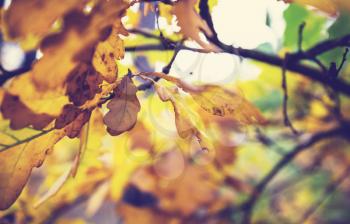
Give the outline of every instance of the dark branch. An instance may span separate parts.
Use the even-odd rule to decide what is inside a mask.
[[[256,203],[267,186],[276,175],[286,166],[298,155],[302,152],[308,149],[314,145],[322,140],[329,138],[338,136],[343,137],[350,139],[349,132],[350,134],[350,127],[348,123],[345,123],[344,126],[332,129],[328,131],[322,132],[317,133],[312,136],[306,141],[298,145],[291,151],[284,156],[258,184],[257,184],[250,197],[247,201],[242,207],[244,211],[242,223],[247,224],[251,223],[251,219],[252,213]]]
[[[326,200],[334,194],[342,183],[349,177],[350,173],[350,168],[347,168],[345,172],[335,181],[331,183],[326,187],[324,192],[320,199],[315,202],[304,214],[300,221],[297,223],[305,223],[320,207],[324,204]]]
[[[298,132],[294,127],[289,118],[288,113],[288,100],[289,96],[288,96],[287,77],[287,72],[286,68],[288,61],[288,54],[287,54],[285,59],[284,64],[282,68],[282,89],[284,94],[283,103],[283,112],[284,122],[285,126],[289,127],[294,134],[297,135],[298,133]]]
[[[302,48],[303,36],[304,29],[306,25],[306,23],[304,22],[299,26],[298,39],[298,51],[301,52],[302,52]]]
[[[338,76],[342,69],[345,64],[346,60],[347,60],[347,56],[349,51],[349,48],[346,48],[344,53],[343,56],[341,64],[340,64],[338,69],[337,72],[337,76]]]

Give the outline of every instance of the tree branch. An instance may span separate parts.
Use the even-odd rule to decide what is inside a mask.
[[[324,204],[326,200],[334,194],[342,183],[348,178],[349,178],[350,172],[350,168],[349,166],[337,180],[331,183],[326,187],[322,197],[318,200],[309,208],[307,210],[302,217],[298,223],[305,223],[320,207]]]
[[[343,137],[350,139],[350,127],[348,123],[344,123],[344,125],[327,131],[317,133],[312,136],[307,140],[298,145],[291,151],[284,156],[271,170],[256,186],[253,191],[249,199],[243,204],[242,208],[244,213],[243,216],[242,223],[247,224],[251,224],[251,219],[252,213],[256,203],[267,186],[274,177],[286,166],[298,155],[302,152],[306,150],[315,144],[325,139],[334,137],[338,136]]]

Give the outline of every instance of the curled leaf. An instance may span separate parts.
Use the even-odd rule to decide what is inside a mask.
[[[175,117],[175,122],[177,130],[178,133],[180,137],[185,138],[190,138],[198,134],[198,131],[195,124],[193,119],[190,118],[190,113],[192,112],[182,103],[180,98],[179,97],[178,90],[176,89],[171,90],[171,89],[157,85],[156,86],[156,90],[161,100],[165,102],[169,100],[172,104],[174,109]]]
[[[116,89],[114,98],[106,105],[109,111],[104,118],[104,122],[108,128],[107,127],[108,132],[112,135],[118,135],[133,128],[136,123],[137,119],[137,115],[140,110],[140,104],[138,99],[136,95],[137,87],[133,83],[130,77],[126,76],[122,80]]]

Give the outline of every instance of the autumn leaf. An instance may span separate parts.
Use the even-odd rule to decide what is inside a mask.
[[[181,32],[186,38],[190,38],[197,42],[200,46],[206,49],[211,50],[216,49],[211,45],[202,40],[199,33],[203,31],[206,35],[211,36],[212,32],[205,21],[201,19],[200,15],[195,11],[195,6],[198,0],[180,0],[175,2],[171,12],[177,17],[178,24],[181,28]]]
[[[19,97],[5,93],[4,97],[1,104],[1,112],[3,117],[10,120],[10,127],[15,130],[21,129],[28,126],[32,125],[36,129],[40,130],[44,128],[54,119],[52,116],[45,114],[36,114],[20,101]]]
[[[91,110],[84,110],[80,113],[78,114],[74,121],[67,125],[64,129],[65,134],[70,138],[73,138],[78,137],[81,132],[81,130],[85,124],[89,121],[91,114]]]
[[[53,0],[49,1],[41,0],[25,1],[27,0],[13,0],[11,4],[9,9],[5,11],[4,19],[9,33],[10,37],[15,38],[23,38],[29,35],[36,35],[41,36],[47,34],[51,27],[54,22],[63,15],[67,12],[75,8],[83,8],[84,4],[88,0],[65,0],[61,1]],[[56,10],[49,10],[54,8]],[[39,16],[41,19],[37,20]]]
[[[243,124],[261,124],[265,123],[265,119],[257,108],[248,102],[240,93],[227,90],[222,87],[214,85],[203,85],[201,86],[196,86],[193,88],[187,88],[187,90],[198,104],[206,111],[214,115],[225,117],[229,117],[242,123]]]
[[[100,75],[96,72],[92,66],[82,63],[76,69],[72,71],[67,80],[67,94],[69,97],[70,101],[74,103],[75,105],[79,106],[83,105],[87,101],[92,99],[96,94],[101,92],[100,84],[102,83],[102,79]]]
[[[29,142],[23,143],[0,153],[0,209],[6,209],[12,205],[12,204],[17,198],[25,185],[32,170],[32,168],[41,166],[48,152],[60,139],[64,137],[64,131],[52,131],[52,132],[44,134],[42,136],[35,139]]]
[[[91,110],[87,109],[84,110],[76,107],[73,105],[69,104],[64,107],[62,114],[56,119],[55,123],[55,127],[56,129],[60,129],[64,128],[65,132],[68,137],[73,138],[77,137],[80,133],[81,128],[82,129],[83,125],[89,121],[91,114]]]
[[[124,56],[123,40],[117,35],[120,33],[127,35],[126,31],[121,24],[115,24],[108,38],[104,41],[99,43],[96,48],[93,58],[92,63],[95,68],[102,76],[104,80],[110,83],[116,81],[118,73],[118,68],[115,60],[121,60]]]
[[[61,114],[55,121],[55,127],[56,129],[60,129],[64,127],[74,121],[78,115],[82,112],[82,110],[71,104],[66,104],[68,105],[65,105]]]
[[[112,135],[118,135],[133,128],[136,123],[137,119],[137,114],[140,110],[140,104],[138,99],[136,95],[137,89],[129,76],[125,76],[122,80],[118,87],[116,88],[114,97],[107,105],[109,112],[105,115],[104,119],[104,123],[106,124],[108,132]]]
[[[266,120],[257,108],[244,98],[244,96],[240,93],[228,90],[220,86],[207,84],[208,85],[195,85],[189,84],[177,78],[172,76],[168,76],[163,73],[153,72],[149,73],[140,73],[141,76],[153,75],[166,80],[173,83],[192,96],[195,102],[201,106],[204,110],[211,114],[224,117],[227,117],[237,121],[243,124],[262,124],[266,123]],[[166,91],[163,89],[158,90],[158,94],[163,101],[172,100],[172,94],[168,91]]]
[[[54,89],[50,89],[44,92],[38,91],[33,81],[30,73],[25,73],[12,79],[11,81],[4,91],[12,95],[18,96],[21,102],[27,107],[34,112],[40,114],[47,114],[51,116],[56,117],[60,115],[64,106],[70,102],[67,96],[65,96],[65,90],[63,86],[59,88]]]
[[[175,122],[178,133],[180,137],[185,138],[190,138],[194,136],[198,135],[199,131],[198,131],[193,119],[192,120],[188,114],[192,112],[182,103],[177,89],[171,89],[157,85],[156,86],[156,90],[161,100],[165,102],[169,100],[172,104],[174,109],[175,117]]]
[[[43,56],[33,66],[31,73],[31,75],[37,87],[40,91],[44,91],[48,89],[54,89],[62,86],[71,72],[82,62],[90,63],[93,56],[95,46],[101,39],[105,39],[113,25],[119,20],[126,9],[129,6],[121,0],[111,1],[103,1],[105,0],[97,2],[99,3],[92,9],[91,13],[87,15],[80,11],[71,11],[65,15],[63,22],[65,25],[62,32],[46,37],[42,42],[40,48],[42,50]]]
[[[23,39],[35,37],[40,38],[44,36],[50,32],[55,21],[56,21],[66,13],[73,9],[82,9],[87,2],[87,0],[52,0],[48,1],[44,0],[33,0],[29,1],[23,0],[13,0],[10,5],[9,9],[5,11],[4,16],[4,21],[7,32],[10,38],[19,39]]]

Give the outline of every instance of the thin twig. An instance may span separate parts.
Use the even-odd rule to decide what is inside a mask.
[[[182,43],[183,42],[179,42],[176,47],[173,55],[171,59],[168,64],[164,67],[163,66],[162,72],[165,74],[169,74],[169,73],[174,62],[176,58],[176,57],[181,49]],[[158,77],[154,77],[152,80],[154,81],[149,81],[143,84],[138,87],[138,90],[142,91],[146,90],[150,88],[155,84],[153,83],[159,81],[160,78]]]
[[[336,136],[349,138],[350,129],[348,123],[343,126],[339,127],[312,135],[309,139],[296,146],[293,150],[288,153],[276,163],[269,173],[257,184],[248,200],[242,205],[243,212],[243,216],[242,223],[245,224],[251,224],[251,217],[256,203],[267,186],[276,175],[286,166],[298,155],[302,152],[308,149],[315,144],[322,140]]]
[[[337,76],[338,76],[342,69],[345,64],[346,60],[347,60],[347,56],[349,51],[349,48],[346,48],[342,58],[342,61],[338,69],[337,70]]]
[[[46,134],[54,130],[54,128],[51,129],[45,130],[44,130],[37,134],[29,137],[25,139],[21,140],[9,145],[7,145],[4,147],[0,149],[0,152],[2,152],[10,149],[14,147],[22,144],[33,140]]]
[[[284,65],[282,68],[282,87],[284,95],[283,102],[283,112],[284,122],[285,126],[289,127],[294,134],[297,135],[298,133],[298,132],[294,127],[289,118],[288,111],[288,100],[289,96],[288,95],[287,78],[286,74],[287,72],[286,68],[288,61],[288,53],[285,58]]]
[[[298,35],[298,51],[300,52],[304,51],[302,49],[303,35],[304,29],[306,25],[306,24],[304,21],[301,25],[300,23]]]

